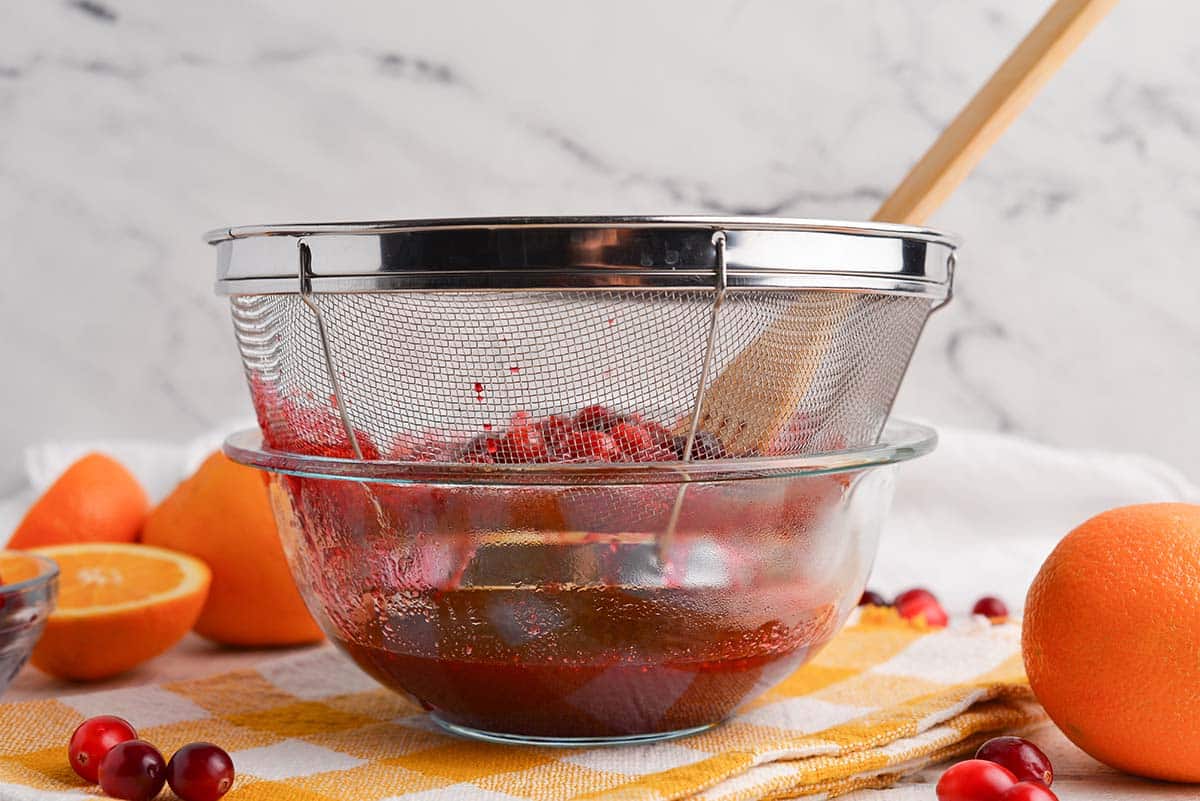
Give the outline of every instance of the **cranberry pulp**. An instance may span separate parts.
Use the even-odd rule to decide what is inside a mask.
[[[637,588],[614,586],[564,587],[528,589],[475,587],[428,593],[420,620],[392,620],[364,641],[345,639],[342,644],[360,666],[382,683],[411,695],[444,722],[497,734],[562,739],[618,737],[680,731],[718,722],[793,670],[832,635],[839,622],[834,603],[813,608],[802,592],[785,588],[753,591],[753,601],[725,589]]]
[[[249,379],[257,416],[266,446],[279,451],[329,457],[403,461],[495,464],[652,462],[726,459],[731,456],[758,456],[772,454],[784,442],[795,443],[797,439],[813,440],[820,432],[816,422],[803,415],[794,416],[777,442],[762,450],[730,453],[717,434],[701,429],[692,438],[683,433],[690,425],[686,415],[670,424],[649,419],[639,412],[618,412],[596,403],[571,414],[553,413],[535,419],[529,411],[517,410],[510,415],[506,426],[503,419],[482,422],[480,431],[383,432],[354,429],[352,443],[338,412],[337,398],[330,396],[325,404],[300,403],[257,374]],[[472,388],[478,403],[484,403],[485,386],[476,381]],[[826,441],[826,449],[840,449],[845,443]]]

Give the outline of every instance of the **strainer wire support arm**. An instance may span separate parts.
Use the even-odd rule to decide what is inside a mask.
[[[933,305],[931,311],[936,311],[942,308],[953,299],[953,282],[957,265],[957,249],[951,249],[946,256],[946,291],[944,297],[936,300]]]
[[[302,239],[298,241],[299,263],[298,275],[299,281],[299,293],[303,301],[313,314],[317,327],[325,367],[327,372],[334,398],[334,402],[351,450],[356,460],[363,461],[363,456],[354,427],[350,420],[338,372],[335,365],[326,323],[321,309],[312,297],[311,249]]]
[[[727,237],[724,231],[718,230],[712,234],[712,240],[716,253],[716,283],[713,303],[707,337],[704,357],[685,446],[682,456],[684,462],[691,462],[694,443],[702,415],[703,403],[715,353],[720,310],[726,295],[727,287],[726,252]]]
[[[715,291],[704,356],[686,441],[682,455],[682,462],[686,465],[691,463],[693,456],[693,448],[702,414],[703,403],[715,353],[720,311],[725,298],[727,287],[726,253],[727,237],[724,231],[718,230],[712,234],[712,243],[716,251]],[[659,562],[664,566],[669,565],[669,553],[688,487],[687,482],[680,484],[666,528],[656,542],[656,549]]]

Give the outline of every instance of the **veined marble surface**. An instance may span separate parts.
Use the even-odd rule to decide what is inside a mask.
[[[758,213],[855,219],[867,215],[1049,4],[1047,0],[860,0],[556,3],[408,3],[247,0],[201,3],[152,0],[5,0],[0,6],[0,256],[6,266],[0,300],[0,356],[8,377],[0,429],[0,491],[19,480],[19,448],[37,439],[99,435],[183,437],[249,410],[226,310],[211,291],[214,258],[199,235],[218,225],[281,221],[520,213]],[[1015,431],[1050,443],[1145,451],[1200,476],[1197,411],[1200,363],[1200,3],[1142,0],[1119,5],[931,223],[964,237],[956,301],[930,321],[896,410],[939,422]]]

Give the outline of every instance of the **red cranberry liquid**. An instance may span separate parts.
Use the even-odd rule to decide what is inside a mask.
[[[412,695],[444,723],[501,736],[554,739],[653,737],[715,724],[789,674],[832,636],[858,597],[874,550],[875,520],[848,512],[846,497],[890,490],[886,481],[858,484],[849,475],[773,476],[747,481],[720,480],[680,483],[624,483],[600,473],[596,482],[555,484],[360,482],[304,476],[272,477],[282,536],[302,591],[321,615],[326,632],[384,685]],[[590,406],[571,420],[551,418],[534,423],[517,414],[511,426],[471,439],[461,457],[483,461],[564,458],[647,459],[676,445],[668,431]],[[719,443],[698,436],[691,446],[698,458],[720,458]]]
[[[753,606],[737,600],[729,589],[636,589],[612,586],[565,588],[470,588],[430,593],[427,613],[415,626],[399,620],[386,627],[402,635],[388,644],[342,643],[358,664],[387,686],[408,692],[445,722],[494,733],[545,738],[617,737],[677,731],[715,723],[727,717],[743,702],[779,681],[832,635],[838,621],[833,605],[808,610],[798,592],[757,590]]]

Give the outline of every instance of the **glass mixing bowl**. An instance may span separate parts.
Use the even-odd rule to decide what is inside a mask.
[[[893,421],[873,447],[800,457],[652,463],[496,465],[358,461],[280,453],[263,448],[258,431],[234,434],[224,448],[231,459],[269,472],[269,492],[290,566],[309,607],[329,637],[382,684],[415,697],[447,730],[493,740],[558,744],[646,741],[692,733],[720,722],[812,657],[840,628],[863,591],[891,499],[895,464],[931,451],[936,435],[924,426]]]

